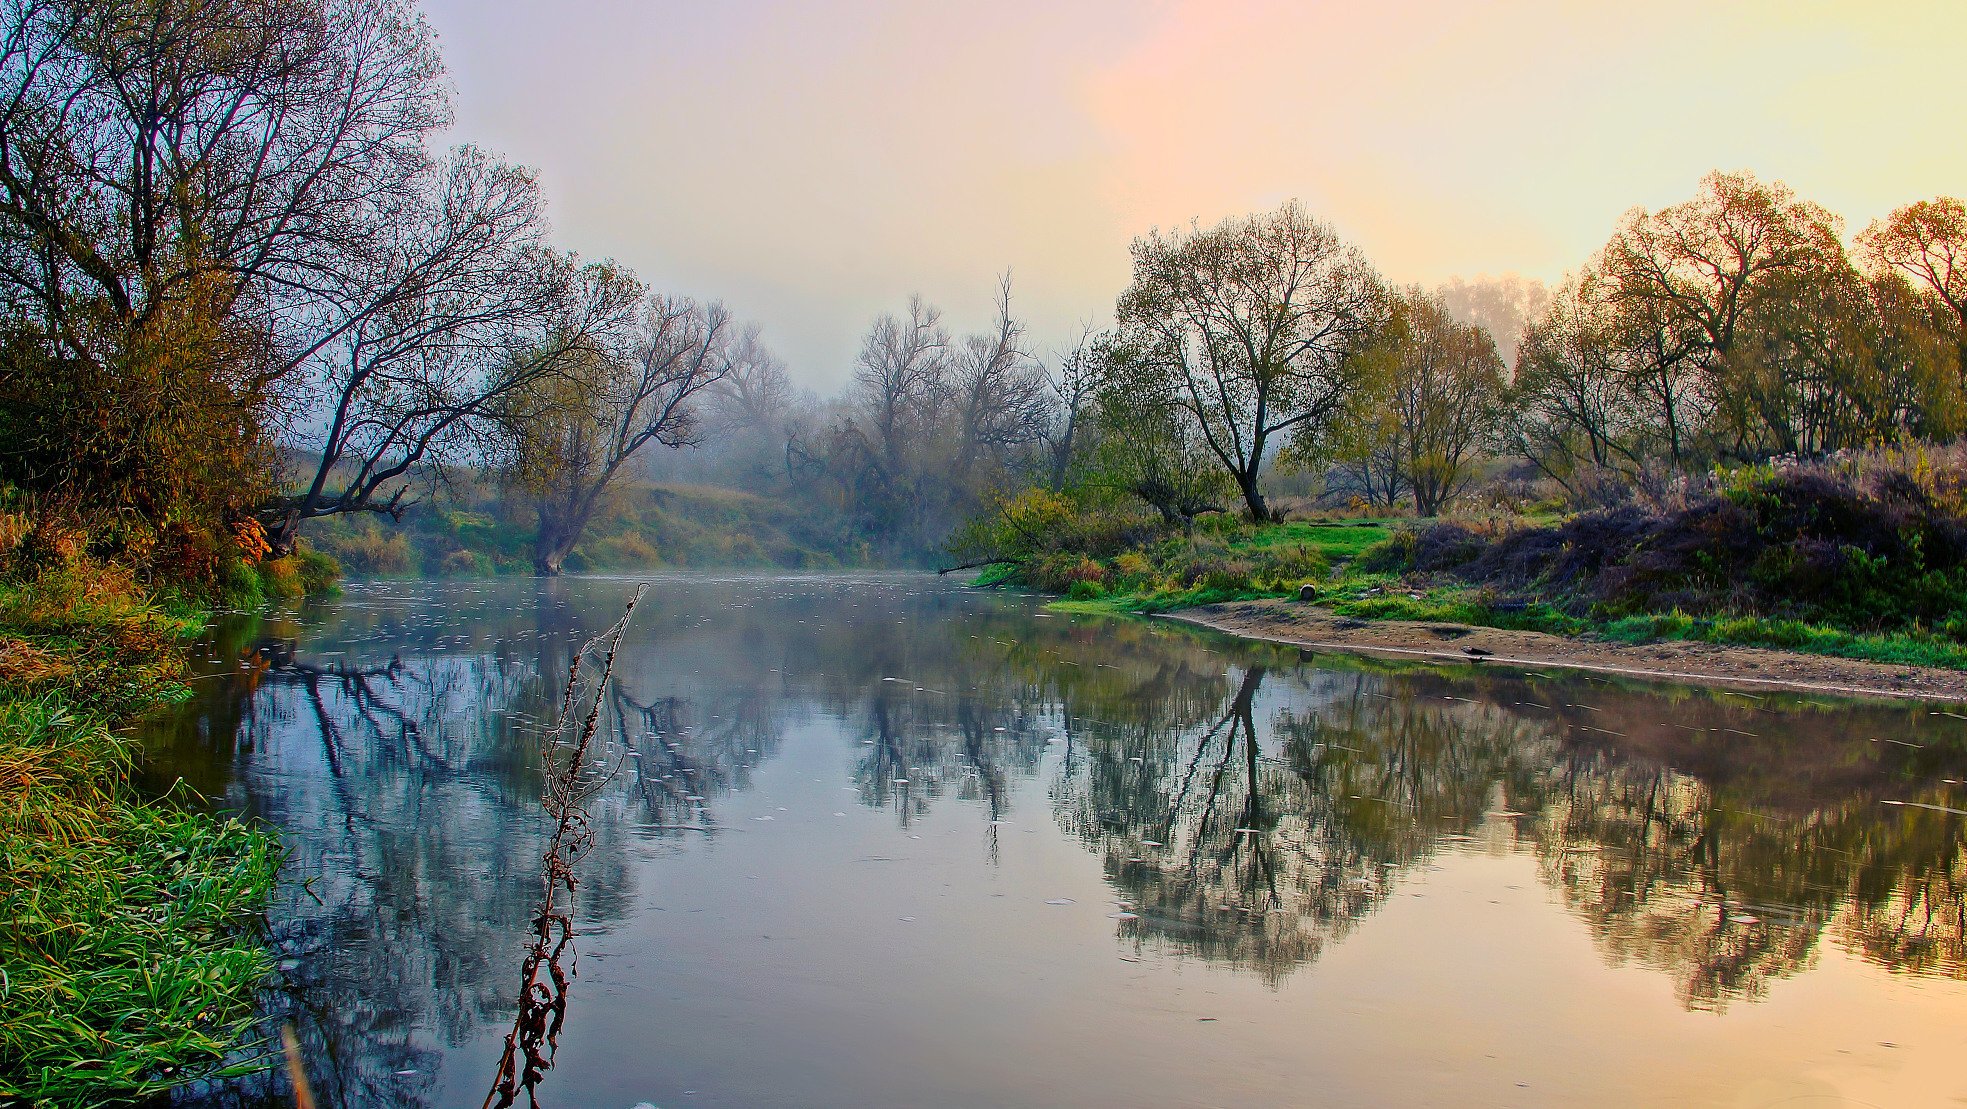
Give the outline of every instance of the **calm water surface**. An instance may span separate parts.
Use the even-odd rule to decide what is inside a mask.
[[[1034,599],[967,591],[925,576],[657,576],[618,663],[604,757],[623,766],[591,808],[597,844],[580,865],[578,976],[544,1104],[625,1109],[635,1106],[1922,1105],[1967,1100],[1967,712],[1518,673],[1390,664],[1249,644],[1154,623],[1046,616]],[[192,702],[151,728],[154,782],[176,780],[280,828],[292,855],[272,917],[284,979],[266,1009],[297,1027],[318,1098],[330,1106],[479,1106],[509,1026],[544,835],[535,726],[550,716],[573,646],[615,619],[632,581],[579,579],[355,584],[332,606],[214,629]],[[285,1104],[277,1075],[197,1093],[203,1105]]]

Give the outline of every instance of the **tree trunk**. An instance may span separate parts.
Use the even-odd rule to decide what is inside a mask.
[[[538,513],[539,524],[534,547],[534,571],[537,576],[546,577],[560,576],[565,562],[580,534],[580,529],[565,526],[541,504]]]
[[[1270,511],[1261,493],[1258,480],[1256,467],[1252,466],[1246,471],[1237,471],[1234,475],[1244,500],[1250,520],[1255,523],[1264,523],[1271,522]]]

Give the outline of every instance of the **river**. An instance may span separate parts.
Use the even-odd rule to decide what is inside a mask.
[[[542,1104],[610,1109],[644,1106],[1919,1105],[1967,1096],[1967,717],[1945,706],[1699,689],[1590,677],[1382,662],[1248,643],[1157,622],[1048,615],[1039,599],[969,590],[924,575],[655,575],[620,654],[596,761],[612,778],[588,807],[595,843],[580,863],[570,1001]],[[174,783],[280,828],[290,855],[270,921],[282,972],[265,1000],[269,1028],[290,1021],[323,1106],[478,1107],[512,1021],[545,835],[537,727],[552,717],[572,648],[616,619],[635,579],[352,582],[338,602],[217,624],[197,649],[193,698],[147,726],[150,783]],[[290,1105],[278,1072],[188,1091],[183,1104]]]

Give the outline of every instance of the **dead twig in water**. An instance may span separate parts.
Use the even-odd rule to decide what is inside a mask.
[[[513,1029],[507,1035],[496,1078],[483,1104],[485,1108],[514,1106],[523,1090],[530,1106],[538,1107],[536,1088],[551,1065],[566,1012],[569,972],[561,960],[573,953],[572,898],[579,882],[573,868],[595,841],[583,804],[604,786],[619,766],[597,775],[588,768],[588,756],[595,737],[618,650],[634,610],[649,587],[639,585],[616,624],[584,643],[573,655],[557,721],[541,735],[543,807],[555,824],[541,863],[542,895],[532,920],[532,939],[522,966],[522,987]],[[590,690],[583,683],[584,663],[599,655],[601,670]]]

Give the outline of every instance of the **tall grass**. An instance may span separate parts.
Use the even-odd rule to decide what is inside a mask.
[[[113,567],[85,564],[50,570],[26,581],[0,582],[0,1013],[0,1097],[43,1106],[113,1105],[218,1072],[252,1016],[255,992],[272,968],[253,924],[270,896],[278,863],[276,839],[261,830],[172,803],[145,803],[130,785],[136,751],[117,727],[136,713],[180,694],[175,645],[194,623],[186,612],[166,612]]]

